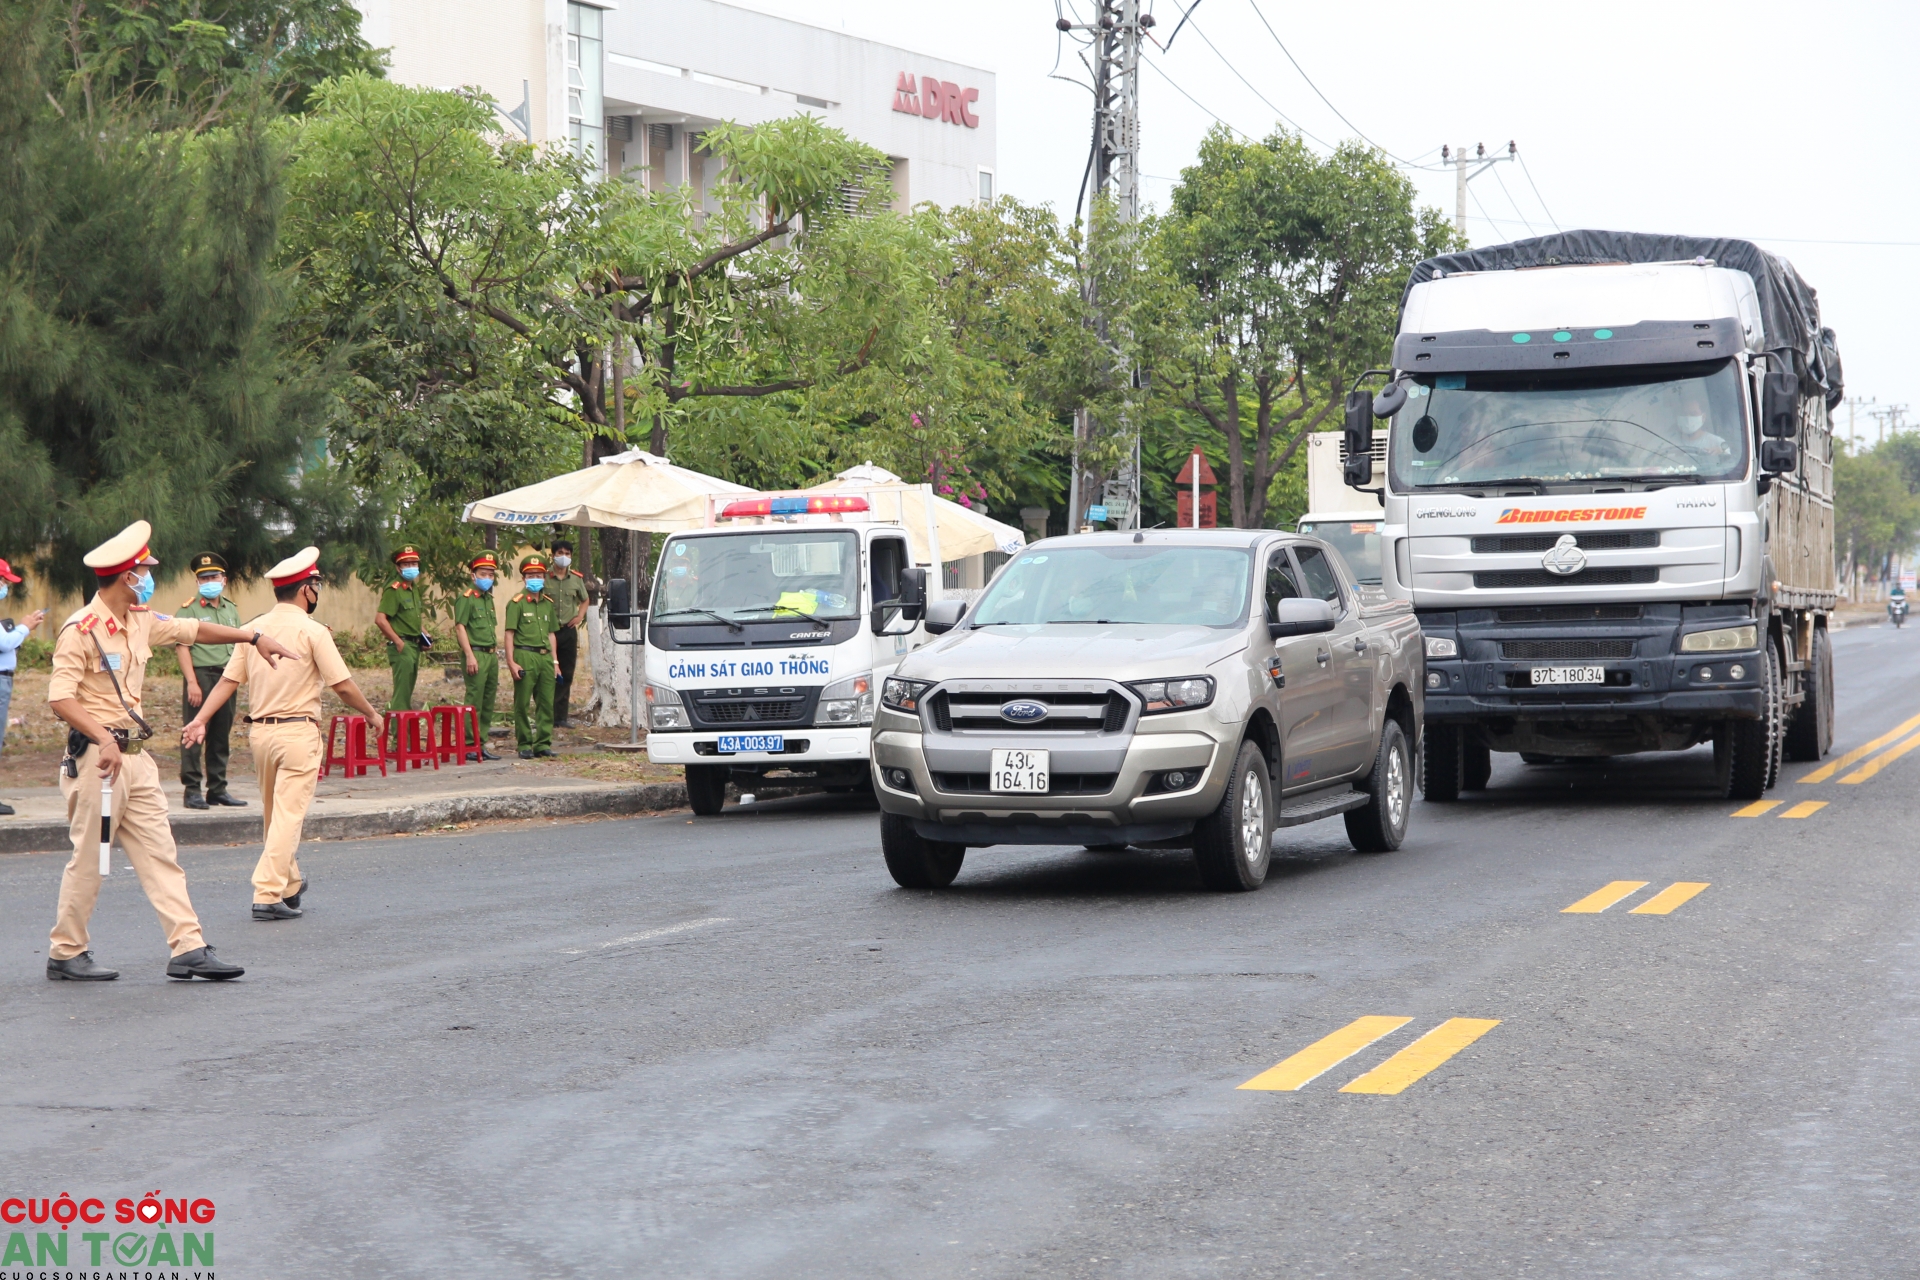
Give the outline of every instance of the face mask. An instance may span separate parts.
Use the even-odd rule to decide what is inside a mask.
[[[215,600],[222,594],[224,583],[217,581],[203,581],[198,584],[198,590],[201,597],[209,601]]]
[[[317,609],[318,597],[317,591],[311,592],[311,597],[305,606],[306,612],[310,615]]]
[[[554,565],[558,568],[564,569],[569,567],[571,563],[571,557],[568,555],[556,555],[553,560]]]
[[[1701,430],[1704,424],[1704,419],[1702,415],[1682,415],[1678,420],[1683,430],[1692,433]]]
[[[526,588],[529,594],[538,594],[543,590],[545,583],[545,579],[536,577],[526,579]]]
[[[418,578],[420,572],[418,566],[405,566],[400,569],[400,577],[404,580],[410,582]]]
[[[143,572],[136,588],[137,602],[142,605],[148,603],[155,591],[155,583],[150,573]]]
[[[10,592],[8,584],[0,581],[0,599],[6,599]]]
[[[494,579],[490,577],[477,577],[473,580],[476,589],[484,592],[490,591],[494,584]]]

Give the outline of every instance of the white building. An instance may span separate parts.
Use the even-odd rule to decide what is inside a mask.
[[[888,155],[897,208],[927,201],[945,205],[993,197],[997,104],[992,72],[709,0],[623,0],[605,4],[570,0],[360,0],[365,39],[392,52],[391,77],[398,82],[442,87],[475,86],[492,95],[517,130],[535,142],[566,142],[601,159],[610,173],[636,174],[653,190],[691,182],[704,191],[713,176],[700,142],[702,131],[725,119],[750,124],[807,111]]]

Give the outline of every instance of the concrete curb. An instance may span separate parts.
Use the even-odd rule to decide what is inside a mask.
[[[303,827],[303,840],[334,840],[376,837],[422,830],[453,823],[489,820],[624,814],[687,807],[685,787],[675,782],[633,785],[500,795],[448,796],[351,813],[310,814]],[[258,808],[245,813],[174,813],[169,818],[177,845],[257,843],[263,832]],[[62,822],[32,821],[23,823],[0,822],[0,853],[64,852],[71,848],[68,827]]]

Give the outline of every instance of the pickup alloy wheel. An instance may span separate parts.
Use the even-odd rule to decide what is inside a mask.
[[[1266,877],[1271,859],[1272,822],[1271,781],[1266,758],[1254,742],[1244,742],[1236,756],[1228,787],[1214,812],[1199,821],[1194,832],[1194,854],[1204,884],[1211,889],[1223,892],[1243,892],[1259,888]]]
[[[962,844],[929,840],[921,836],[910,819],[905,816],[882,812],[881,817],[881,840],[883,856],[890,873],[900,887],[914,889],[939,889],[948,887],[958,875],[964,859],[965,848]]]
[[[1398,722],[1389,719],[1384,724],[1369,783],[1370,799],[1364,807],[1346,812],[1344,818],[1350,841],[1357,851],[1373,853],[1390,852],[1399,848],[1406,834],[1410,813],[1412,772],[1409,748],[1404,732]]]

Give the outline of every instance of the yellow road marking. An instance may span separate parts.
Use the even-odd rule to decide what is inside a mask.
[[[1920,734],[1916,734],[1898,746],[1879,755],[1868,761],[1858,769],[1839,779],[1840,784],[1859,784],[1874,776],[1884,767],[1920,746]]]
[[[1762,816],[1784,802],[1779,800],[1760,800],[1746,805],[1729,816],[1736,818],[1750,818]]]
[[[1600,913],[1645,886],[1649,882],[1641,881],[1614,881],[1562,910],[1562,913]]]
[[[1859,747],[1854,749],[1796,780],[1803,783],[1816,783],[1826,781],[1836,773],[1920,727],[1920,716],[1915,716],[1888,732]]]
[[[1779,816],[1784,819],[1797,819],[1806,818],[1826,806],[1828,802],[1822,801],[1811,800],[1799,802]]]
[[[1368,1094],[1397,1094],[1422,1078],[1499,1024],[1500,1020],[1486,1019],[1452,1018],[1421,1037],[1376,1067],[1343,1086],[1340,1092]]]
[[[1336,1065],[1411,1021],[1410,1017],[1364,1016],[1334,1032],[1239,1086],[1241,1090],[1284,1091],[1297,1090]]]
[[[1646,902],[1631,910],[1630,914],[1669,914],[1682,905],[1709,887],[1709,882],[1675,882]]]

